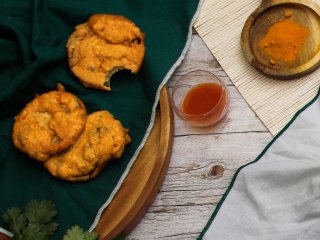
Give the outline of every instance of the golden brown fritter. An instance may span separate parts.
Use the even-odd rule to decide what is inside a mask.
[[[62,85],[58,85],[58,91],[51,91],[38,96],[25,107],[15,118],[15,122],[13,128],[13,132],[12,136],[14,144],[18,149],[26,153],[31,157],[43,162],[53,155],[67,148],[74,143],[84,129],[87,117],[86,113],[86,109],[82,101],[77,97],[70,93],[64,91]]]
[[[142,65],[145,51],[144,38],[144,33],[132,22],[128,19],[122,16],[105,14],[97,14],[90,17],[87,22],[76,26],[76,30],[71,35],[67,43],[68,58],[71,71],[74,73],[85,86],[105,90],[110,91],[110,77],[119,70],[126,69],[131,70],[132,73],[137,73]]]
[[[66,151],[54,156],[44,163],[45,166],[53,176],[70,181],[84,181],[96,177],[103,168],[111,159],[120,158],[124,150],[126,144],[128,144],[131,140],[127,129],[125,129],[119,121],[115,119],[112,114],[107,111],[100,111],[92,113],[88,116],[85,129],[76,142]]]

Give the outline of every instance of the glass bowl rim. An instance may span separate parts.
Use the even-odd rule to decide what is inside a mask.
[[[226,103],[222,112],[221,111],[221,115],[224,115],[229,104],[229,91],[226,84],[222,81],[221,77],[214,73],[210,71],[204,70],[195,70],[189,72],[182,76],[174,84],[171,96],[173,104],[173,107],[176,112],[179,116],[183,118],[190,117],[204,117],[210,115],[219,107],[219,104],[222,100],[224,92],[226,95]],[[219,100],[215,106],[213,108],[206,112],[202,114],[188,114],[180,110],[176,103],[174,99],[174,96],[179,87],[184,86],[181,84],[179,85],[186,77],[191,75],[196,72],[202,72],[207,73],[211,76],[215,77],[218,81],[219,83],[222,87],[222,92],[220,96]],[[207,82],[199,83],[194,85],[189,89],[191,89],[195,86],[205,83],[209,83],[212,81],[205,81]]]

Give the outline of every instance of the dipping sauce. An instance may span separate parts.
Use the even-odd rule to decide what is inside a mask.
[[[219,85],[215,83],[203,83],[195,86],[191,88],[191,89],[186,95],[182,105],[182,110],[185,114],[192,115],[200,115],[205,114],[212,110],[219,102],[221,98],[222,92],[222,87]]]
[[[213,125],[223,118],[228,109],[229,97],[229,92],[227,87],[220,78],[220,77],[208,71],[201,70],[197,70],[188,73],[183,76],[174,84],[172,92],[172,98],[173,108],[176,114],[182,119],[192,126],[204,127]]]
[[[196,85],[189,90],[184,99],[181,107],[182,112],[186,115],[186,119],[190,121],[195,125],[202,126],[208,126],[213,124],[219,121],[224,115],[228,102],[228,95],[221,85],[216,83],[202,83]]]

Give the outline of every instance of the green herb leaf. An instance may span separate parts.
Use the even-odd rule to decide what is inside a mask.
[[[58,223],[54,222],[50,222],[51,223],[47,223],[45,226],[45,232],[49,235],[53,235],[55,231],[56,231],[58,227]]]
[[[63,240],[95,240],[98,238],[98,234],[94,232],[89,232],[85,231],[80,227],[77,225],[75,225],[68,230],[66,234],[63,238]]]
[[[44,231],[43,232],[42,226],[37,224],[32,223],[27,226],[27,227],[22,230],[21,238],[19,239],[24,240],[48,240],[50,239],[48,234]]]
[[[10,231],[15,235],[20,235],[22,231],[27,225],[27,219],[25,215],[21,211],[21,209],[14,207],[9,209],[2,215],[3,221],[7,223]]]
[[[51,236],[57,228],[58,224],[52,220],[55,215],[56,216],[57,212],[54,207],[54,204],[50,201],[39,201],[33,200],[28,203],[25,209],[25,213],[21,212],[21,209],[17,208],[11,208],[6,211],[3,215],[3,219],[8,225],[10,231],[14,234],[13,239],[16,240],[49,240]]]
[[[54,203],[48,200],[39,201],[35,200],[31,200],[27,205],[25,209],[26,216],[30,223],[36,223],[43,224],[51,222],[53,218],[57,215],[57,211],[55,209]]]
[[[53,202],[46,200],[41,201],[31,200],[27,205],[25,209],[25,213],[22,212],[21,209],[14,207],[7,210],[3,215],[3,219],[8,225],[10,230],[13,234],[13,240],[50,240],[50,236],[54,234],[57,229],[58,225],[53,219],[57,214]],[[84,230],[80,227],[76,225],[69,229],[66,234],[63,238],[63,240],[95,240],[98,238],[98,234],[94,232],[89,232]]]

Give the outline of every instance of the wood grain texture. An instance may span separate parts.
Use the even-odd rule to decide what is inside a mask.
[[[227,0],[223,1],[205,0],[201,9],[200,14],[195,24],[195,28],[209,49],[213,54],[243,97],[250,106],[273,135],[277,134],[290,120],[294,114],[313,98],[317,94],[320,84],[319,69],[308,75],[295,80],[285,81],[281,81],[266,77],[250,65],[244,56],[241,47],[240,40],[243,27],[247,19],[261,4],[261,0],[245,0],[241,1]],[[314,2],[319,4],[319,0],[305,1],[303,2]]]
[[[220,76],[228,86],[230,91],[230,106],[228,114],[218,125],[207,128],[193,128],[174,115],[174,122],[175,128],[174,133],[172,155],[164,181],[155,199],[140,222],[128,236],[126,240],[194,240],[199,235],[228,186],[237,169],[242,165],[252,161],[256,158],[272,138],[272,136],[247,103],[199,36],[195,33],[192,37],[191,45],[183,62],[176,70],[167,84],[170,92],[175,81],[181,76],[189,71],[201,69],[214,72]],[[210,173],[212,167],[217,164],[223,166],[225,170],[223,175],[219,178],[213,177]]]
[[[0,234],[0,240],[12,240],[12,238],[8,237],[8,236],[1,233]]]
[[[312,1],[307,1],[293,0],[289,1],[279,0],[264,0],[258,8],[249,16],[244,25],[241,36],[241,44],[242,50],[246,58],[251,65],[262,73],[269,77],[277,79],[293,79],[302,77],[316,70],[320,64],[320,9],[319,5]],[[272,57],[265,53],[264,49],[260,45],[261,40],[267,35],[269,30],[276,24],[282,24],[287,21],[306,30],[307,37],[305,42],[297,52],[293,61],[288,62],[277,59],[272,59]],[[290,45],[288,41],[286,45]]]
[[[104,211],[98,224],[95,230],[99,233],[99,239],[109,240],[115,237],[121,233],[129,233],[141,219],[157,194],[165,176],[171,156],[173,131],[173,120],[171,103],[168,90],[165,86],[160,93],[160,106],[157,111],[154,127],[150,133],[148,139],[136,160],[118,192],[108,207]]]
[[[219,124],[211,127],[203,128],[191,127],[175,115],[174,122],[175,127],[173,143],[172,155],[166,177],[159,193],[144,217],[134,230],[130,234],[127,239],[148,240],[194,240],[199,235],[219,201],[229,185],[237,169],[242,165],[252,161],[256,158],[273,137],[243,98],[229,78],[198,35],[193,34],[191,45],[183,62],[176,70],[168,83],[170,92],[176,80],[189,71],[201,69],[211,71],[222,77],[230,91],[230,105],[229,112]],[[209,173],[214,165],[222,165],[225,170],[221,178],[216,178]]]

